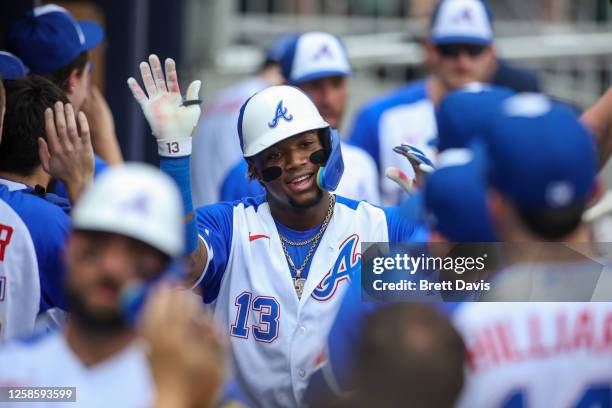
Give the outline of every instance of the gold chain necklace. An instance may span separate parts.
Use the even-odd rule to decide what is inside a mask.
[[[301,274],[308,263],[318,243],[326,229],[333,214],[335,203],[335,196],[330,193],[329,205],[327,213],[319,230],[314,236],[307,240],[298,242],[291,241],[278,232],[281,240],[281,245],[285,256],[290,266],[295,274],[295,277],[292,278],[298,299],[301,299],[306,279],[301,277]],[[311,243],[311,244],[304,260],[299,268],[296,267],[287,249],[286,244],[294,246],[303,246],[308,244]]]

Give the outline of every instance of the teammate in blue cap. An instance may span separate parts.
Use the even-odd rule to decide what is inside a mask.
[[[556,300],[590,300],[603,267],[592,259],[593,255],[583,256],[573,250],[569,250],[561,243],[568,243],[580,251],[588,245],[590,239],[587,225],[580,219],[596,189],[597,157],[593,138],[570,110],[560,106],[540,95],[524,94],[508,98],[502,104],[501,114],[486,141],[490,160],[490,180],[489,205],[496,233],[502,241],[524,244],[511,261],[497,276],[490,299],[509,300],[530,299],[536,302],[475,303],[460,305],[454,316],[455,324],[464,337],[469,358],[467,369],[468,379],[458,407],[491,406],[587,406],[606,405],[610,400],[611,390],[609,381],[600,380],[612,378],[612,354],[604,352],[612,318],[612,308],[609,302],[549,302]],[[560,243],[556,246],[538,245],[543,241]]]
[[[355,118],[349,138],[349,142],[363,148],[373,157],[382,176],[388,167],[395,167],[403,170],[412,179],[415,175],[412,167],[405,159],[391,152],[392,147],[407,144],[416,148],[429,158],[434,157],[437,132],[434,109],[446,93],[472,82],[484,82],[488,79],[495,60],[493,28],[490,12],[485,3],[479,0],[443,0],[438,3],[431,20],[429,33],[426,43],[426,61],[431,74],[425,79],[411,83],[404,87],[378,98],[364,106]],[[381,177],[380,190],[384,204],[398,204],[405,196],[402,188],[391,180]]]
[[[65,91],[68,98],[76,112],[83,110],[90,121],[92,138],[95,151],[109,164],[121,163],[122,159],[115,132],[112,114],[107,103],[99,90],[91,84],[92,64],[90,60],[90,52],[102,42],[104,35],[101,25],[92,21],[78,21],[65,9],[54,4],[48,4],[35,8],[16,20],[10,29],[8,37],[9,49],[21,58],[32,74],[45,76]]]

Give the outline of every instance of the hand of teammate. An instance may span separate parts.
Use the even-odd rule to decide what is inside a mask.
[[[216,331],[212,320],[202,311],[200,298],[190,292],[162,285],[150,294],[140,324],[140,333],[150,346],[148,357],[157,390],[157,408],[168,407],[212,407],[218,399],[225,377],[226,346],[221,337]]]
[[[404,143],[400,146],[396,146],[393,150],[397,153],[406,157],[414,168],[415,172],[420,171],[426,173],[431,173],[434,169],[434,165],[432,161],[419,149],[409,144]]]
[[[191,154],[192,141],[191,137],[200,115],[200,105],[198,98],[201,82],[197,80],[192,82],[187,89],[185,101],[181,95],[174,59],[169,58],[165,59],[165,77],[159,58],[153,53],[149,58],[149,62],[141,62],[140,67],[143,82],[148,96],[144,92],[136,80],[132,76],[128,80],[128,84],[136,100],[140,105],[158,143],[158,151],[161,156],[172,157],[186,156]]]
[[[84,189],[92,183],[94,172],[94,159],[89,127],[87,119],[83,112],[78,113],[78,125],[72,105],[57,102],[52,109],[48,107],[45,111],[45,129],[47,140],[40,137],[38,141],[40,159],[44,170],[55,178],[65,183],[70,200],[74,204]]]
[[[433,163],[420,149],[405,143],[400,146],[395,146],[393,151],[407,158],[413,168],[415,175],[414,179],[410,179],[401,169],[394,167],[387,168],[385,172],[385,176],[395,182],[404,190],[409,193],[410,193],[422,186],[424,182],[424,175],[433,172],[434,168]]]

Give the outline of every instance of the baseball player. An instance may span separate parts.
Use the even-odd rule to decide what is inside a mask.
[[[468,353],[468,379],[459,406],[513,406],[558,407],[609,406],[612,399],[612,354],[609,347],[612,310],[609,302],[563,303],[512,303],[464,304],[457,309],[455,321],[465,340]],[[489,208],[499,237],[506,242],[523,242],[528,245],[543,241],[577,243],[588,242],[587,226],[580,220],[596,185],[597,159],[591,136],[571,113],[542,97],[530,95],[518,95],[503,102],[504,117],[497,123],[487,145],[491,158]],[[559,281],[570,282],[573,275],[591,261],[579,260],[560,262],[558,251],[534,266],[517,261],[501,271],[499,278],[520,279],[529,273],[533,278],[544,277],[551,289]],[[565,287],[566,293],[580,291],[585,282],[579,280],[577,285]],[[509,146],[521,152],[519,160],[506,150]],[[588,279],[588,274],[581,274],[584,281]]]
[[[282,72],[286,82],[303,90],[312,100],[324,119],[333,129],[338,129],[343,118],[348,96],[348,77],[352,74],[346,50],[338,38],[330,34],[321,32],[308,32],[292,38],[287,45],[281,61]],[[335,192],[350,199],[364,200],[377,205],[380,201],[378,190],[378,173],[372,158],[360,148],[341,142],[346,174],[351,176],[342,178]],[[222,187],[225,193],[222,198],[229,201],[264,193],[263,188],[256,182],[246,183],[247,164],[241,159],[225,180]]]
[[[341,300],[351,278],[360,268],[359,242],[411,241],[425,238],[422,228],[399,219],[397,208],[384,209],[329,193],[338,185],[343,169],[338,136],[323,119],[310,99],[299,89],[287,85],[268,88],[252,96],[242,107],[237,125],[242,149],[252,175],[264,184],[267,195],[198,208],[196,212],[200,242],[192,254],[193,272],[200,272],[196,284],[201,288],[204,301],[211,304],[215,317],[229,336],[237,379],[254,402],[260,406],[297,406],[312,370],[312,358],[322,346]],[[162,169],[170,170],[183,190],[188,187],[188,173],[177,174],[176,169],[187,172],[192,130],[198,117],[197,94],[199,83],[192,83],[187,90],[187,99],[182,101],[173,60],[167,60],[165,77],[158,57],[151,56],[148,63],[140,64],[147,95],[132,77],[128,82],[143,110],[157,139]]]
[[[7,37],[9,49],[22,59],[32,74],[44,76],[64,91],[76,112],[83,110],[90,122],[94,150],[104,159],[104,163],[115,164],[122,162],[122,157],[115,132],[114,121],[109,106],[98,88],[90,83],[93,67],[89,54],[105,39],[102,27],[94,21],[77,21],[66,9],[54,4],[46,4],[35,8],[16,20],[10,29]]]
[[[6,90],[7,102],[2,141],[0,145],[0,197],[2,208],[0,223],[0,340],[31,334],[36,324],[42,328],[61,323],[66,307],[62,289],[63,269],[62,254],[66,235],[70,225],[70,219],[64,210],[70,203],[44,190],[52,176],[65,181],[72,200],[76,201],[85,187],[90,183],[93,175],[93,153],[91,147],[87,122],[83,113],[76,116],[70,105],[64,105],[65,98],[61,90],[45,79],[38,77],[7,81]],[[76,130],[79,122],[80,133]]]
[[[161,279],[171,259],[183,253],[182,206],[177,188],[170,179],[154,168],[143,164],[128,164],[107,170],[78,202],[73,212],[73,230],[66,246],[66,295],[71,313],[63,331],[56,331],[24,341],[11,342],[0,349],[0,366],[11,369],[0,369],[0,382],[1,386],[40,387],[72,387],[73,400],[61,400],[53,406],[68,407],[76,405],[90,407],[129,407],[152,406],[154,395],[153,381],[144,348],[136,339],[136,329],[126,323],[126,307],[130,288],[140,287]]]
[[[357,115],[348,142],[364,149],[376,162],[381,177],[380,186],[382,204],[391,205],[399,203],[405,195],[401,187],[396,183],[383,176],[387,167],[395,167],[401,169],[410,177],[414,177],[415,173],[409,163],[403,158],[393,153],[393,148],[406,143],[422,151],[426,157],[433,157],[437,131],[434,112],[434,108],[446,93],[475,81],[483,82],[488,78],[491,68],[495,61],[493,42],[493,30],[490,12],[481,0],[442,0],[438,4],[432,17],[429,35],[426,44],[426,60],[431,74],[426,79],[417,81],[381,97],[365,105]]]

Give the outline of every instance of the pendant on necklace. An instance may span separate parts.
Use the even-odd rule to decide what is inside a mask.
[[[292,278],[294,285],[295,290],[299,300],[300,299],[301,299],[306,280],[305,278],[294,278],[296,277]]]

